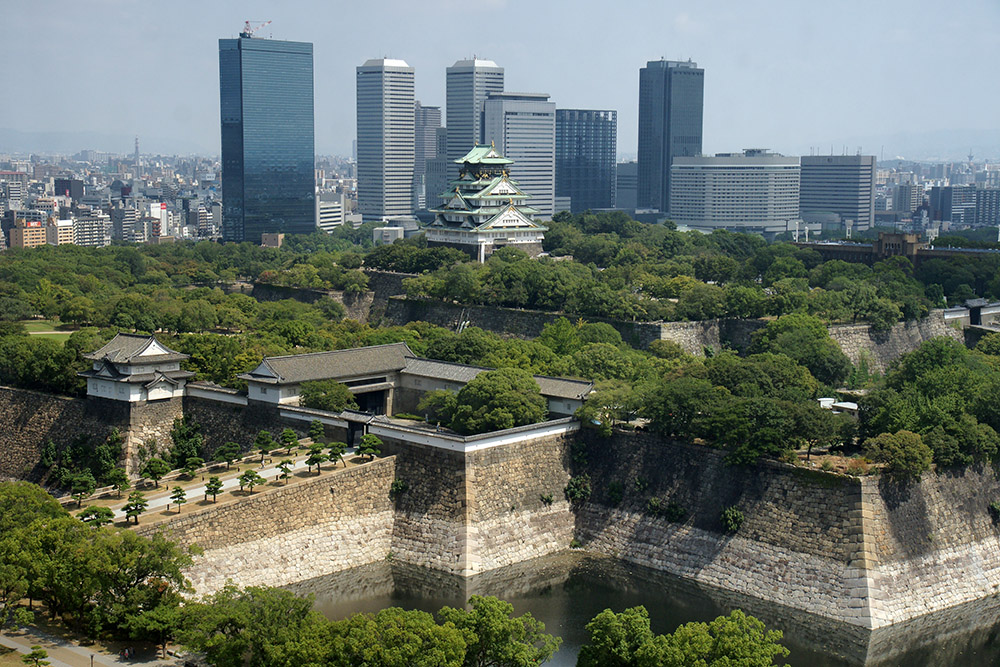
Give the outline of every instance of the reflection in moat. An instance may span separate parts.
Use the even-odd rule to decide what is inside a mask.
[[[511,601],[517,613],[530,612],[545,623],[547,631],[563,637],[563,646],[550,665],[574,665],[579,646],[587,640],[584,625],[605,607],[620,610],[643,603],[649,610],[655,632],[665,633],[690,620],[706,621],[738,607],[760,618],[771,628],[782,629],[791,652],[789,664],[816,667],[855,665],[876,666],[903,665],[993,665],[1000,661],[1000,597],[993,597],[874,631],[832,621],[734,592],[709,588],[656,571],[574,551],[525,562],[466,579],[418,567],[391,562],[376,563],[300,583],[288,588],[298,593],[316,595],[316,608],[330,618],[340,618],[356,612],[373,612],[390,605],[434,611],[444,605],[461,606],[472,594],[493,595]]]

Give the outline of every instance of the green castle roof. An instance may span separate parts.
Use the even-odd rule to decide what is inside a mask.
[[[463,157],[455,161],[456,164],[462,164],[466,163],[475,164],[502,165],[513,164],[513,160],[509,160],[498,153],[495,149],[493,145],[480,145],[478,144]]]

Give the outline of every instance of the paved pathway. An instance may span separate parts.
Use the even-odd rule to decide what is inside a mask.
[[[169,504],[173,505],[170,496],[170,485],[174,480],[165,482],[161,481],[161,488],[152,490],[160,495],[148,498],[147,512],[164,508]],[[294,453],[291,457],[277,455],[269,457],[271,464],[257,471],[268,482],[274,481],[279,473],[277,465],[282,459],[296,457]],[[205,493],[205,484],[186,488],[186,497],[189,502],[201,499]],[[223,492],[240,488],[238,476],[223,480]],[[305,461],[307,457],[299,454],[299,458],[294,460],[290,470],[297,471],[306,469]],[[344,454],[345,459],[357,454],[357,447],[352,447]],[[115,510],[115,519],[121,519],[125,517],[124,509],[120,508]],[[335,462],[329,462],[323,465],[329,469]],[[341,465],[338,460],[335,465]]]
[[[89,650],[61,638],[43,632],[36,628],[31,628],[26,631],[13,634],[0,634],[0,645],[13,649],[24,655],[31,651],[31,647],[37,645],[46,650],[49,657],[45,659],[54,667],[89,667],[93,665],[118,666],[129,664],[161,667],[183,665],[183,660],[173,657],[164,660],[158,658],[158,652],[152,649],[147,649],[128,660]]]

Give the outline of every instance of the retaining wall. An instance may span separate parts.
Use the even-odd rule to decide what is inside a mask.
[[[388,492],[395,473],[395,458],[389,457],[288,486],[258,492],[236,502],[179,515],[166,522],[136,528],[137,532],[148,536],[159,531],[184,547],[197,544],[205,552],[186,573],[199,595],[221,589],[230,578],[242,586],[257,585],[279,586],[299,582],[356,566],[385,559],[389,552],[393,521],[393,508]]]
[[[860,363],[862,359],[866,360],[871,370],[884,372],[890,363],[901,356],[916,349],[926,341],[939,336],[950,337],[964,344],[966,338],[960,326],[953,326],[945,321],[942,310],[932,312],[922,320],[895,324],[888,332],[873,332],[867,324],[849,325],[834,325],[829,327],[830,334],[854,365]]]
[[[903,486],[881,477],[850,478],[766,462],[751,468],[726,466],[720,453],[706,448],[669,443],[643,433],[615,435],[612,442],[592,441],[588,450],[594,495],[577,513],[577,533],[588,549],[634,563],[867,628],[883,627],[1000,592],[1000,534],[986,508],[990,500],[1000,498],[1000,482],[992,468],[943,475],[926,474],[921,482]],[[649,497],[680,504],[689,514],[676,524],[646,512]],[[720,517],[724,508],[738,506],[746,519],[736,534],[725,533]],[[626,496],[617,506],[607,493],[610,482],[622,483]]]

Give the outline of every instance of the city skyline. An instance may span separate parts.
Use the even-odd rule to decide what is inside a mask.
[[[648,59],[693,59],[706,69],[704,152],[709,154],[765,145],[787,154],[862,152],[886,157],[959,159],[971,149],[977,156],[1000,155],[1000,134],[989,117],[974,112],[998,107],[1000,91],[989,85],[968,87],[960,109],[947,97],[920,94],[927,84],[937,80],[989,81],[991,55],[1000,43],[1000,7],[984,0],[970,3],[960,15],[931,2],[862,4],[850,1],[820,8],[781,1],[763,9],[724,2],[709,8],[619,7],[615,16],[598,20],[597,7],[559,2],[533,8],[533,22],[519,22],[525,3],[515,0],[470,5],[444,0],[417,7],[395,2],[379,7],[352,7],[349,12],[299,2],[278,8],[264,3],[196,5],[182,0],[170,14],[154,13],[138,2],[111,0],[93,3],[19,3],[7,13],[8,49],[26,55],[23,67],[5,69],[0,84],[27,99],[48,99],[56,89],[60,100],[87,99],[69,114],[66,105],[7,105],[0,113],[0,152],[57,134],[90,140],[74,147],[130,152],[133,136],[140,135],[144,152],[218,154],[217,95],[213,72],[216,39],[236,35],[246,18],[272,19],[263,36],[316,44],[316,152],[348,156],[355,131],[352,71],[358,62],[385,55],[407,60],[416,70],[416,97],[429,106],[445,106],[445,67],[470,56],[496,60],[506,71],[506,90],[547,91],[558,107],[615,109],[619,114],[618,148],[623,156],[633,153],[637,135],[638,70]],[[78,76],[65,76],[64,53],[78,53],[86,64]],[[440,29],[442,12],[454,20],[446,40],[427,40],[428,29]],[[92,94],[112,71],[120,94]],[[39,49],[35,36],[43,25],[49,42],[60,48]],[[924,41],[932,39],[938,57],[918,57]],[[600,48],[589,48],[581,34],[592,34]],[[917,154],[906,149],[921,144],[927,149]]]

